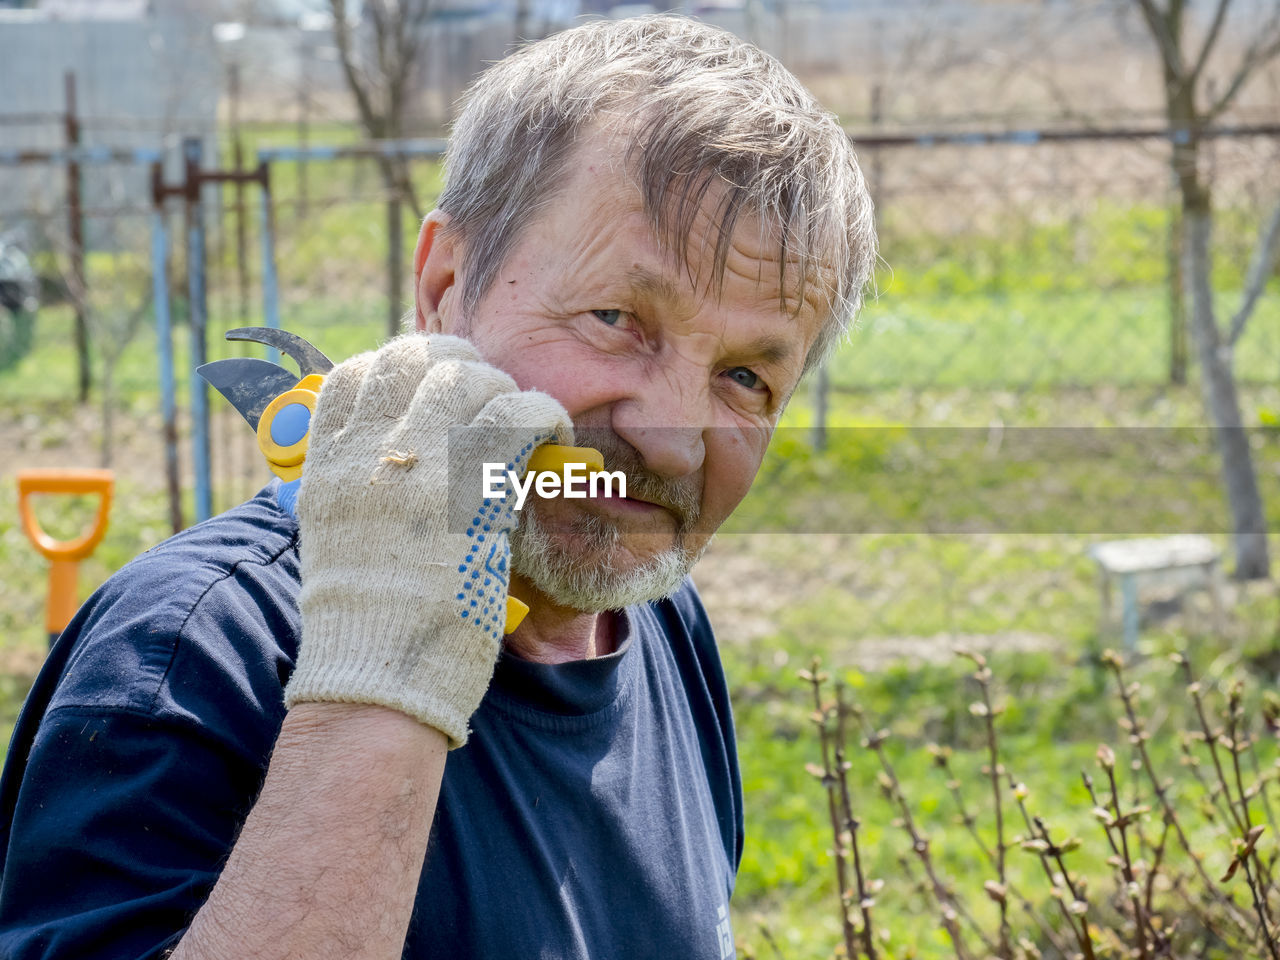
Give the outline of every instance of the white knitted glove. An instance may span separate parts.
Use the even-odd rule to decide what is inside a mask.
[[[482,462],[499,462],[520,469],[535,447],[545,442],[574,443],[570,417],[553,398],[535,391],[520,391],[510,376],[485,363],[467,340],[441,335],[409,334],[336,366],[325,378],[312,422],[298,501],[302,571],[302,638],[296,668],[285,692],[286,706],[312,701],[380,704],[398,710],[446,733],[453,748],[466,742],[468,721],[487,689],[502,638],[509,576],[509,532],[516,526],[511,497],[491,503],[482,494]]]

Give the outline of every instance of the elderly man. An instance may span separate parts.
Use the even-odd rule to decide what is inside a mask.
[[[853,315],[875,254],[869,200],[843,132],[777,62],[729,35],[682,19],[590,23],[527,48],[486,72],[472,91],[451,140],[444,195],[424,224],[415,255],[417,331],[335,367],[320,393],[295,521],[276,501],[277,487],[139,557],[97,592],[65,634],[27,702],[0,789],[0,953],[7,958],[285,958],[732,957],[728,906],[742,845],[741,795],[727,691],[707,621],[687,575],[713,532],[747,492],[787,399]],[[480,498],[480,463],[520,466],[546,440],[594,446],[627,478],[627,498],[537,499],[517,515],[509,501]],[[503,640],[500,620],[508,588],[531,606],[526,620]]]

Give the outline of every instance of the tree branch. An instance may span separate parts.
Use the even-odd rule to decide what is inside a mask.
[[[343,72],[356,103],[362,124],[370,136],[378,136],[374,131],[377,124],[377,112],[374,107],[369,91],[360,76],[356,64],[345,0],[330,0],[330,7],[334,20],[334,38]]]
[[[1240,308],[1233,317],[1227,342],[1230,346],[1234,346],[1242,334],[1260,298],[1280,248],[1280,203],[1277,204],[1261,232],[1247,276],[1245,288]]]
[[[1168,0],[1168,9],[1166,18],[1168,25],[1168,30],[1178,54],[1179,65],[1183,65],[1181,46],[1181,42],[1183,35],[1184,15],[1187,0]]]
[[[1260,68],[1280,53],[1280,7],[1278,7],[1267,26],[1250,45],[1242,57],[1240,63],[1222,95],[1207,109],[1204,116],[1206,125],[1211,123],[1227,109],[1247,80]]]
[[[374,29],[377,74],[385,98],[388,88],[394,86],[396,71],[399,66],[390,55],[390,48],[394,45],[396,32],[399,24],[388,23],[384,0],[373,0],[365,5]],[[384,110],[380,112],[381,118],[389,128],[394,115],[389,99],[383,99]]]
[[[1170,30],[1171,24],[1164,13],[1155,5],[1154,0],[1136,0],[1152,34],[1157,42],[1166,71],[1180,83],[1186,83],[1185,72],[1177,37]]]
[[[1200,51],[1188,76],[1188,83],[1196,83],[1216,43],[1228,10],[1231,4],[1231,0],[1218,0],[1211,24]]]
[[[413,49],[415,53],[420,51],[423,40],[421,28],[425,26],[428,20],[432,5],[431,0],[417,0],[410,6],[410,12],[407,19],[409,25],[405,35],[413,40]]]
[[[363,11],[372,35],[368,48],[359,51],[346,16],[347,0],[328,0],[334,19],[334,37],[344,75],[355,102],[362,127],[369,138],[377,140],[398,138],[404,133],[404,115],[415,70],[423,50],[424,30],[432,8],[432,0],[364,0]],[[408,202],[418,219],[422,214],[404,159],[380,157],[378,161],[387,190]],[[361,65],[361,52],[368,63]]]

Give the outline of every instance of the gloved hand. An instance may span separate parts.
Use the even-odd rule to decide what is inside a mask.
[[[544,393],[520,390],[510,376],[483,362],[471,343],[448,335],[408,334],[336,366],[325,378],[314,415],[298,501],[302,574],[301,606],[303,629],[297,666],[285,692],[286,706],[312,701],[378,704],[396,709],[446,733],[453,748],[467,741],[467,723],[487,689],[502,638],[509,576],[508,533],[516,526],[510,498],[492,503],[483,496],[481,463],[498,462],[520,469],[541,442],[573,443],[572,423],[560,404]]]

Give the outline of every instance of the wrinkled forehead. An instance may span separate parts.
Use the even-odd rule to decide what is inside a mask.
[[[813,247],[815,228],[804,209],[788,211],[761,206],[744,185],[728,178],[725,171],[693,166],[673,155],[658,163],[648,149],[643,118],[612,113],[601,119],[576,143],[562,181],[568,190],[603,188],[631,208],[643,211],[666,258],[703,292],[719,298],[730,275],[755,281],[763,293],[773,296],[783,312],[794,315],[807,308],[825,321],[833,313],[839,279],[837,267]],[[591,172],[591,183],[574,182],[585,170]]]
[[[731,189],[722,183],[710,183],[697,204],[686,211],[674,200],[663,207],[644,210],[669,264],[685,271],[692,285],[702,294],[722,300],[728,284],[753,283],[760,300],[774,300],[779,311],[793,318],[803,313],[823,321],[831,314],[835,279],[834,271],[823,271],[818,261],[805,258],[778,223],[752,210],[728,211]]]

